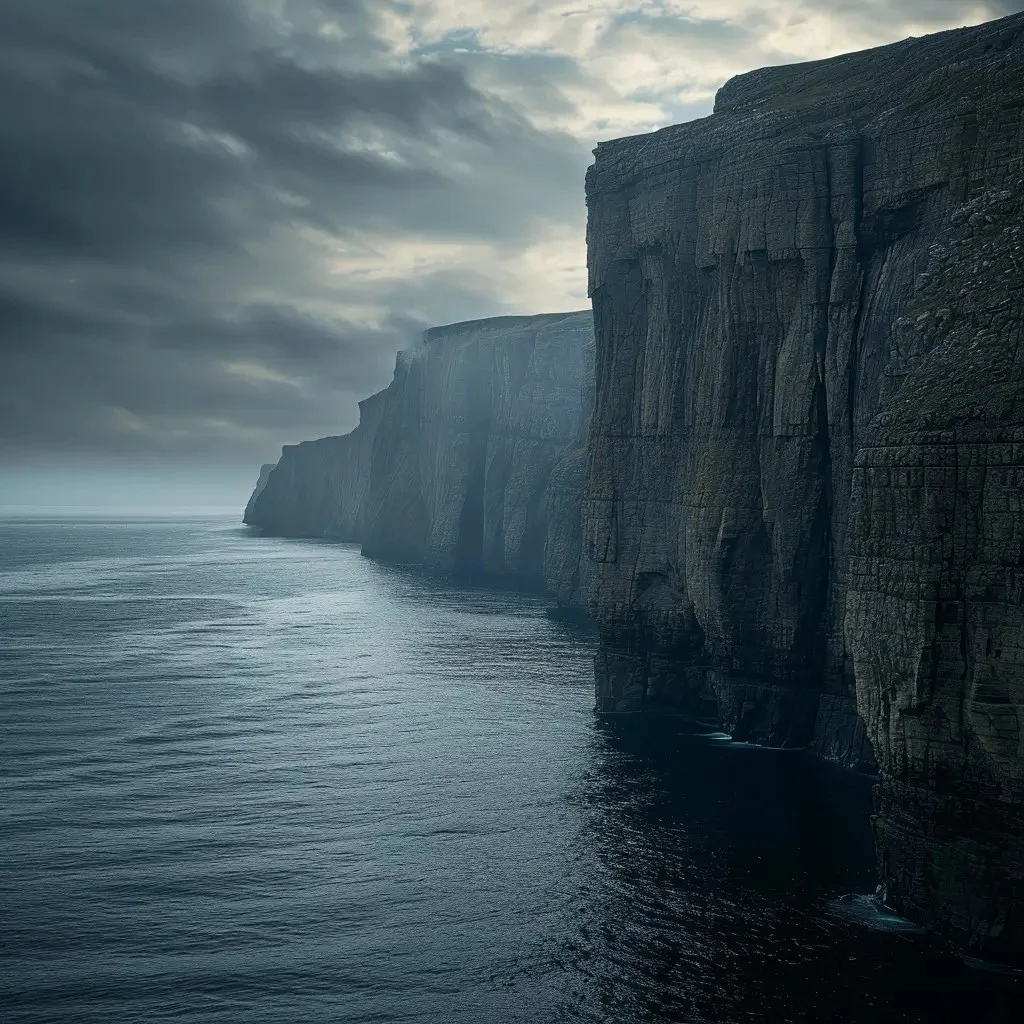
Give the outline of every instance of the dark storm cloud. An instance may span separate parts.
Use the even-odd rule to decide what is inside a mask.
[[[249,305],[230,315],[208,309],[196,316],[108,317],[0,295],[0,330],[18,335],[20,344],[7,350],[4,365],[20,386],[4,388],[0,407],[0,430],[9,446],[31,450],[56,445],[65,450],[180,451],[209,456],[211,434],[226,448],[243,450],[262,443],[265,431],[283,440],[291,436],[295,423],[331,425],[341,419],[344,397],[354,403],[384,373],[393,348],[415,326],[391,321],[374,331],[335,318],[324,319],[292,307]]]
[[[598,1],[573,8],[524,0],[70,0],[0,0],[0,410],[1,462],[65,453],[179,453],[193,457],[263,459],[288,442],[352,427],[356,401],[386,382],[396,349],[411,343],[423,325],[499,313],[577,307],[583,298],[582,177],[594,140],[705,113],[715,87],[729,75],[763,63],[818,55],[856,28],[860,46],[906,35],[906,26],[943,27],[973,16],[969,0],[909,0],[891,4],[814,0],[759,6],[751,0]],[[986,7],[993,16],[1021,9],[1019,0],[997,0]],[[822,37],[821,16],[838,31]]]
[[[564,134],[538,132],[510,106],[477,91],[456,65],[393,60],[377,33],[380,2],[259,3],[224,0],[38,0],[0,6],[0,424],[8,454],[57,448],[272,451],[281,442],[351,426],[355,400],[385,382],[395,352],[432,319],[502,310],[485,282],[437,271],[407,282],[328,273],[332,241],[349,239],[357,247],[406,236],[518,244],[536,223],[559,219],[574,200],[587,149]],[[384,313],[358,322],[345,312],[352,306],[378,306]]]

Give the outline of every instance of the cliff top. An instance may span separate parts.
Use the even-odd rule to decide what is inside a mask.
[[[327,447],[341,443],[347,443],[356,428],[345,434],[324,436],[319,438],[305,440],[295,443],[282,445],[282,458],[290,453],[299,451],[308,452],[318,448]]]
[[[565,312],[528,315],[513,315],[472,320],[428,328],[423,334],[423,342],[428,343],[436,338],[443,337],[449,338],[454,336],[485,331],[504,331],[526,327],[551,325],[578,317],[592,317],[592,310],[588,309]]]
[[[824,100],[866,103],[897,90],[917,88],[927,71],[969,62],[984,61],[1011,47],[1024,32],[1024,12],[973,27],[953,29],[921,37],[910,37],[895,43],[815,61],[765,68],[738,75],[726,82],[716,95],[714,113],[732,112],[752,107],[774,109],[809,106]]]
[[[726,146],[776,134],[780,125],[798,119],[826,130],[831,123],[859,124],[885,115],[897,100],[904,113],[943,100],[954,110],[974,96],[1019,87],[1024,76],[1024,16],[1023,12],[973,27],[954,29],[826,59],[759,69],[730,78],[719,90],[712,115],[649,133],[601,142],[594,151],[597,160],[588,174],[588,193],[621,186],[628,177],[686,156],[696,143]]]
[[[389,388],[386,387],[357,402],[361,417],[365,416],[368,412],[372,411],[385,400]]]

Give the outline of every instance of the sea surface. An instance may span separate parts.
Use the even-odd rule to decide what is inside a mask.
[[[351,546],[261,538],[230,519],[6,519],[0,529],[0,1021],[149,1022],[595,1022],[1020,1020],[1020,978],[968,965],[871,903],[870,780],[816,764],[802,755],[737,746],[720,736],[688,736],[679,724],[600,720],[593,715],[592,633],[549,617],[545,600],[372,563]]]

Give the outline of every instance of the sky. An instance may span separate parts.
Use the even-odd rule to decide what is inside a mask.
[[[0,508],[242,506],[263,461],[275,461],[283,444],[351,429],[358,419],[357,401],[388,384],[396,355],[427,326],[486,316],[576,309],[586,307],[583,178],[595,143],[709,114],[716,89],[731,76],[757,67],[822,57],[1014,13],[1024,0],[259,0],[0,0]]]

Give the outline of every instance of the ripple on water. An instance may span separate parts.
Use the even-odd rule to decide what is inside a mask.
[[[1003,998],[1020,999],[1019,978],[943,967],[936,985],[933,952],[858,899],[835,902],[840,893],[870,891],[874,882],[868,781],[819,768],[802,755],[752,749],[722,736],[688,736],[672,722],[597,721],[592,714],[594,635],[535,597],[472,587],[363,559],[352,546],[261,539],[227,520],[0,522],[0,773],[1,1020],[117,1021],[572,1022],[942,1019],[922,1016],[921,985],[940,990],[943,1009],[995,1020]]]

